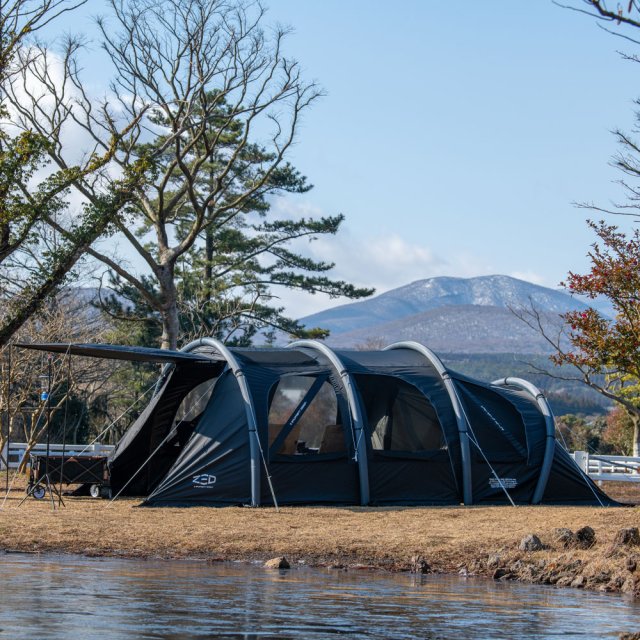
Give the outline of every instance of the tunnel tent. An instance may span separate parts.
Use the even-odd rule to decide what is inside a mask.
[[[215,339],[202,338],[177,351],[98,345],[23,345],[32,348],[75,354],[159,362],[165,365],[153,399],[118,444],[109,462],[113,494],[143,496],[145,505],[331,504],[396,505],[496,504],[615,504],[585,475],[555,440],[553,418],[542,393],[524,380],[508,378],[489,384],[449,371],[431,350],[412,342],[397,343],[381,351],[335,351],[318,341],[300,341],[285,348],[227,348]]]

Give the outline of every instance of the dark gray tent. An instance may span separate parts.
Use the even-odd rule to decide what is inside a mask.
[[[581,470],[555,440],[554,420],[544,396],[532,384],[511,377],[488,385],[447,370],[432,351],[414,342],[397,343],[381,351],[334,351],[317,341],[300,341],[284,349],[229,349],[214,339],[203,338],[178,351],[94,345],[30,345],[37,348],[74,354],[162,362],[167,363],[153,399],[121,440],[110,461],[112,493],[145,496],[146,505],[329,504],[393,505],[500,504],[614,504]]]

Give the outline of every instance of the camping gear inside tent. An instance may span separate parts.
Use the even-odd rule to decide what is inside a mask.
[[[544,396],[530,383],[513,377],[487,384],[447,370],[434,353],[415,342],[400,342],[379,351],[334,351],[322,342],[303,340],[282,348],[228,348],[214,339],[202,338],[177,351],[103,345],[22,345],[62,353],[165,363],[153,399],[119,442],[109,461],[111,494],[142,496],[146,505],[194,505],[345,504],[380,505],[517,504],[615,504],[588,478],[556,441],[553,417]]]

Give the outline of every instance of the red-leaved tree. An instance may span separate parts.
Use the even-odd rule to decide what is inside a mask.
[[[567,325],[569,344],[568,348],[555,341],[553,345],[556,352],[551,358],[556,365],[570,364],[578,371],[583,382],[625,408],[633,422],[633,456],[639,456],[640,426],[640,268],[640,231],[636,228],[629,236],[613,225],[588,221],[599,238],[589,253],[591,267],[586,274],[570,273],[564,285],[571,293],[591,298],[604,297],[609,301],[614,311],[614,318],[608,318],[594,308],[567,312],[562,316]]]

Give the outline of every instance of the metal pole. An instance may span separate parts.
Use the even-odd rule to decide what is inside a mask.
[[[58,496],[58,506],[60,507],[62,503],[62,498],[63,472],[65,460],[66,448],[66,437],[68,413],[68,405],[70,396],[71,382],[71,358],[69,353],[67,353],[67,385],[65,403],[65,409],[63,425],[63,430],[62,455],[60,465],[59,487]]]
[[[11,368],[12,345],[9,343],[7,350],[7,360],[6,403],[7,427],[6,452],[6,491],[9,492],[9,477],[10,473],[9,466],[9,455],[11,440],[11,415],[10,410],[11,388],[11,377],[12,373]]]
[[[46,482],[50,495],[53,508],[55,509],[55,501],[51,490],[49,472],[50,440],[51,435],[50,431],[51,427],[51,398],[52,376],[52,355],[48,354],[47,385],[46,412],[46,451],[45,472]]]

